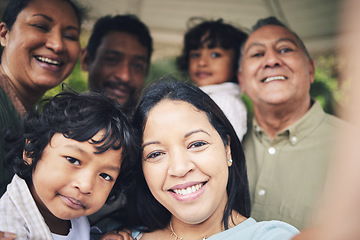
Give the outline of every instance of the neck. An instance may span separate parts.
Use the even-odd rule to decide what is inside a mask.
[[[9,84],[10,84],[14,91],[16,95],[25,108],[27,110],[31,109],[35,104],[41,97],[45,92],[45,91],[38,89],[33,89],[29,86],[22,83],[26,81],[20,80],[15,78],[10,70],[7,66],[6,64],[1,64],[0,67],[2,72],[5,73],[10,80]]]
[[[272,139],[282,130],[292,125],[308,112],[311,106],[311,101],[309,96],[308,100],[296,104],[288,103],[280,105],[254,106],[254,114],[257,122],[264,130],[270,137]]]
[[[202,223],[196,224],[191,224],[185,223],[178,219],[172,216],[168,230],[169,230],[174,240],[199,240],[209,238],[209,237],[225,230],[222,221],[222,216],[212,219],[208,219]],[[229,228],[232,228],[247,219],[233,210],[232,218],[229,218]]]

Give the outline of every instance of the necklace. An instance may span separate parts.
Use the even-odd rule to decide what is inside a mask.
[[[170,229],[171,233],[170,236],[174,236],[175,238],[175,240],[183,240],[183,238],[179,237],[175,232],[173,229],[171,220],[170,222]],[[206,237],[203,237],[202,240],[206,240]]]

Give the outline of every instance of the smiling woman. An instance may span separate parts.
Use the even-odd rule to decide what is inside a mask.
[[[83,11],[70,0],[11,0],[8,5],[4,13],[2,21],[0,24],[0,42],[3,49],[1,56],[0,75],[0,134],[9,129],[15,130],[19,128],[20,122],[20,118],[25,115],[49,88],[53,88],[66,78],[72,71],[76,63],[80,52],[79,36]],[[1,167],[0,192],[0,196],[2,195],[11,178],[9,173]],[[0,147],[0,163],[4,159],[2,147]],[[2,139],[0,139],[0,143],[2,146]]]
[[[133,230],[133,237],[143,240],[150,239],[219,239],[253,239],[289,239],[298,232],[294,227],[280,221],[257,222],[250,217],[250,201],[245,159],[241,144],[231,124],[217,105],[213,102],[209,96],[196,87],[186,83],[166,80],[156,83],[147,89],[134,115],[134,124],[140,137],[137,144],[140,151],[140,156],[137,161],[139,172],[136,180],[137,184],[130,196],[129,205],[125,207],[129,212],[129,218],[126,223],[133,228],[141,227],[142,234]]]

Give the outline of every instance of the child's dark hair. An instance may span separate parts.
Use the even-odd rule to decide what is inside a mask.
[[[44,148],[49,144],[54,134],[61,133],[66,137],[81,142],[87,141],[92,144],[96,144],[95,153],[99,154],[111,149],[117,150],[122,148],[122,161],[120,173],[106,202],[116,199],[122,191],[131,186],[133,177],[131,177],[134,161],[137,157],[132,155],[135,153],[134,134],[128,118],[123,112],[120,106],[110,99],[98,93],[85,93],[63,92],[53,97],[42,101],[37,108],[38,110],[30,114],[25,118],[22,132],[16,136],[8,135],[5,140],[5,149],[7,153],[5,159],[5,166],[29,183],[31,183],[31,176],[39,160],[41,159]],[[92,139],[99,131],[104,131],[104,135],[100,140],[96,141]],[[27,158],[31,158],[33,163],[29,164],[23,160],[23,151]]]
[[[184,46],[181,55],[177,59],[177,65],[180,71],[188,73],[189,63],[189,54],[191,50],[195,50],[205,46],[211,49],[211,48],[220,47],[224,49],[234,49],[233,70],[233,79],[229,80],[236,83],[238,82],[237,77],[238,65],[240,54],[240,48],[243,43],[248,38],[248,34],[241,30],[228,23],[224,23],[222,19],[216,20],[204,20],[200,23],[190,28],[187,32],[184,37]],[[190,24],[191,23],[200,18],[192,18],[188,20]]]

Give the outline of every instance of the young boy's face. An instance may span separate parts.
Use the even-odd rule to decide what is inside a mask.
[[[92,214],[101,208],[105,202],[119,174],[121,163],[121,150],[116,150],[110,149],[102,154],[95,154],[94,144],[87,142],[79,142],[73,139],[65,138],[62,134],[58,133],[52,137],[50,142],[45,148],[41,158],[38,162],[32,176],[33,184],[30,189],[40,211],[46,220],[46,216],[54,216],[64,220],[68,220]],[[101,131],[92,139],[96,140],[100,138]]]
[[[210,48],[206,46],[195,50],[191,50],[189,54],[189,74],[191,79],[199,86],[204,86],[209,85],[218,84],[230,81],[234,75],[233,71],[234,51],[233,49],[224,49],[220,47]]]

